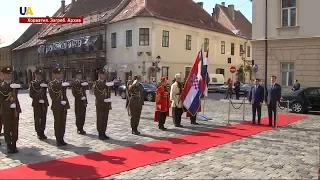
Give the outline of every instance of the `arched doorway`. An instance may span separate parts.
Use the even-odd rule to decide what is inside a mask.
[[[17,82],[18,80],[18,75],[17,71],[13,71],[12,76],[12,78],[13,82]]]

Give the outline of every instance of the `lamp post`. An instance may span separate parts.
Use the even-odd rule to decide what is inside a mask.
[[[245,65],[245,51],[242,49],[240,52],[241,57],[243,62],[243,83],[245,83],[245,71],[244,70],[246,66]]]

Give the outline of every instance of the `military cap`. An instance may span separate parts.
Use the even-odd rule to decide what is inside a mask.
[[[1,72],[7,74],[11,74],[12,72],[12,68],[8,66],[9,67],[6,67],[2,68]]]
[[[62,69],[58,67],[53,69],[53,73],[57,74],[60,73],[61,73]]]
[[[82,71],[83,70],[78,69],[80,70],[76,70],[76,74],[83,74]]]
[[[43,74],[43,70],[41,69],[36,69],[34,73],[37,74]]]
[[[105,74],[106,70],[105,72],[105,69],[101,69],[97,70],[97,73],[100,74]]]

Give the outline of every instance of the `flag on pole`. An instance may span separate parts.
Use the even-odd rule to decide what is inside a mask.
[[[200,98],[203,91],[201,90],[202,82],[201,70],[202,68],[202,63],[200,60],[200,55],[201,51],[199,51],[199,52],[194,63],[192,68],[185,83],[184,88],[181,94],[181,99],[183,102],[184,107],[186,108],[189,113],[193,116],[197,113],[201,103]]]
[[[201,83],[202,89],[201,87],[202,93],[203,94],[207,97],[208,95],[208,83],[207,85],[208,78],[207,80],[208,76],[208,51],[206,52],[206,56],[207,57],[203,58],[202,50],[200,54],[201,65],[202,66],[201,69],[202,85]]]

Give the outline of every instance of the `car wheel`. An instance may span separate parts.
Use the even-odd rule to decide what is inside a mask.
[[[302,113],[303,111],[303,107],[301,103],[297,102],[293,103],[292,107],[292,111],[296,113]]]
[[[153,101],[153,95],[150,93],[148,93],[146,97],[147,100],[151,102]]]
[[[122,99],[126,99],[126,94],[123,90],[120,95]]]

